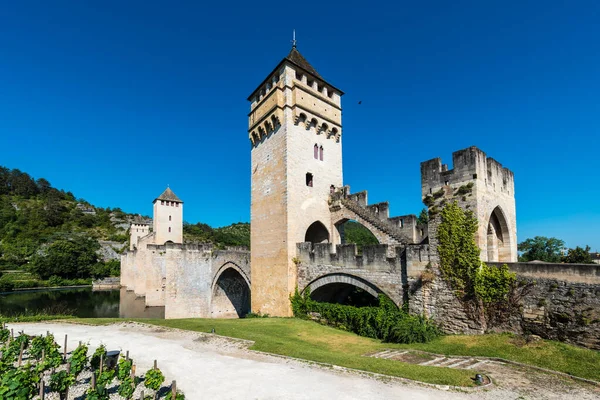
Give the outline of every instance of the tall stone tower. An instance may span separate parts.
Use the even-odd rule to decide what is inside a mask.
[[[443,204],[449,201],[457,201],[460,206],[473,211],[478,220],[478,230],[476,236],[476,241],[481,251],[480,256],[482,261],[516,262],[518,260],[517,245],[516,210],[514,188],[514,175],[511,171],[476,147],[473,146],[453,153],[453,169],[449,170],[447,165],[441,163],[441,159],[437,158],[421,163],[421,173],[422,195],[425,203],[429,205],[429,215],[438,214]],[[430,244],[437,243],[435,223],[430,220],[429,229]]]
[[[339,243],[339,235],[331,220],[328,202],[329,195],[333,188],[342,186],[341,91],[323,79],[298,51],[294,44],[290,52],[252,93],[248,99],[251,103],[248,131],[252,147],[251,154],[251,225],[252,311],[275,316],[290,316],[289,294],[294,291],[297,280],[297,268],[293,260],[296,255],[296,244],[303,241]]]
[[[153,221],[154,243],[162,245],[168,241],[175,243],[183,243],[183,203],[169,187],[161,195],[154,200],[153,205]]]

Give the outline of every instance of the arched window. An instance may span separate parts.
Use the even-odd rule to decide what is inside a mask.
[[[320,161],[323,161],[323,148],[324,147],[320,146],[319,151],[319,157]]]
[[[319,148],[317,144],[315,144],[314,147],[314,159],[318,159],[319,155]]]

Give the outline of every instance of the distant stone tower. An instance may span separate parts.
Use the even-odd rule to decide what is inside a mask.
[[[183,203],[174,193],[169,187],[158,197],[153,201],[153,221],[154,243],[161,245],[169,241],[176,243],[183,243]]]
[[[149,226],[140,216],[136,216],[133,221],[130,228],[130,250],[134,250],[137,247],[138,239],[145,236],[149,233]]]
[[[425,204],[430,203],[430,214],[439,212],[444,202],[456,200],[461,207],[472,210],[480,223],[475,240],[481,250],[480,257],[482,261],[518,262],[517,246],[516,209],[514,191],[514,173],[493,159],[486,157],[485,153],[474,146],[453,153],[453,169],[449,170],[447,165],[441,163],[441,159],[437,158],[421,163],[421,176],[422,194]],[[429,236],[431,245],[437,242],[436,233],[431,231],[436,229],[436,224],[429,223]]]
[[[339,243],[339,235],[331,220],[328,202],[329,195],[333,188],[342,186],[341,96],[343,92],[326,82],[298,51],[294,45],[290,52],[252,93],[248,99],[251,103],[248,132],[252,146],[251,155],[251,223],[252,311],[275,316],[290,316],[289,294],[294,291],[297,280],[297,268],[293,260],[296,255],[296,243],[305,241]]]

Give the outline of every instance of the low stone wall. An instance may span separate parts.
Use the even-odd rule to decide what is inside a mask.
[[[516,285],[508,303],[501,308],[493,307],[483,310],[472,303],[464,303],[459,300],[454,292],[442,278],[437,269],[433,269],[434,279],[430,282],[423,282],[420,278],[408,277],[409,308],[412,313],[424,314],[438,323],[445,332],[474,334],[488,332],[507,332],[536,334],[547,339],[558,340],[600,350],[600,278],[598,266],[586,264],[512,263],[507,263],[509,267],[517,276]],[[488,263],[499,266],[505,263]]]
[[[594,264],[576,264],[531,262],[525,263],[515,263],[487,262],[488,265],[500,266],[506,264],[510,270],[521,276],[533,278],[558,280],[566,282],[577,283],[596,284],[600,284],[600,265]]]

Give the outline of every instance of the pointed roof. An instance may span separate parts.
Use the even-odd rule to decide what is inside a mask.
[[[161,200],[172,201],[183,203],[173,191],[168,187],[167,187],[165,191],[158,197],[153,201]]]
[[[320,79],[323,79],[317,71],[312,66],[300,53],[294,45],[289,54],[284,58],[303,69],[307,72],[316,77]]]
[[[339,89],[326,81],[316,70],[301,54],[297,49],[296,46],[293,46],[289,54],[285,57],[282,60],[267,76],[255,90],[248,96],[247,100],[251,101],[252,98],[259,90],[280,67],[286,62],[288,62],[298,67],[314,77],[327,83],[331,87],[336,90],[342,95],[345,93]]]

